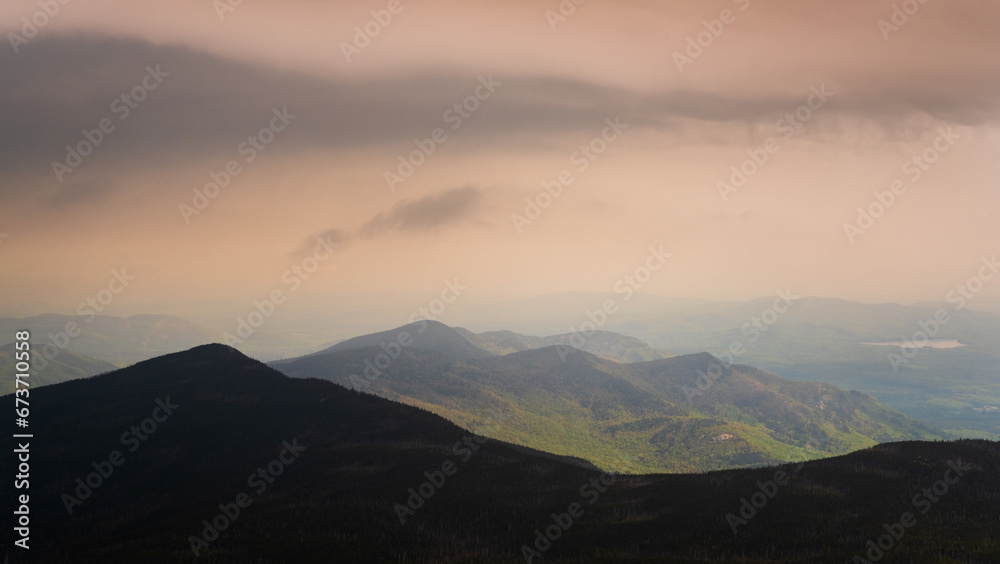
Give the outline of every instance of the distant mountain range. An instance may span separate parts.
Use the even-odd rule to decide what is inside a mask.
[[[399,329],[370,334],[349,339],[308,356],[312,356],[377,346],[398,341],[400,332],[406,332],[413,339],[412,348],[437,351],[457,359],[476,359],[560,345],[579,349],[601,357],[620,362],[633,362],[669,358],[673,354],[656,349],[637,339],[605,331],[595,331],[586,335],[564,334],[546,337],[538,337],[523,335],[509,331],[494,331],[477,334],[462,328],[453,329],[437,321],[423,320]]]
[[[1000,405],[1000,316],[971,309],[957,309],[956,303],[888,304],[866,304],[834,299],[802,297],[754,339],[752,320],[760,318],[773,302],[773,298],[737,303],[715,303],[674,310],[669,314],[655,312],[630,322],[618,317],[606,328],[633,336],[676,353],[707,351],[721,354],[735,342],[743,343],[747,351],[738,360],[794,380],[823,382],[868,393],[898,410],[958,436],[1000,439],[1000,412],[983,412],[983,407]],[[964,346],[952,349],[908,348],[906,362],[894,367],[888,355],[904,356],[900,346],[875,346],[867,343],[918,341],[922,338],[956,340]],[[944,311],[947,323],[935,323],[935,316]],[[968,307],[978,307],[974,300]]]
[[[160,355],[211,342],[209,335],[197,325],[177,317],[158,315],[140,315],[124,318],[99,315],[91,316],[71,316],[48,314],[27,318],[0,318],[0,335],[12,336],[18,331],[27,330],[31,332],[33,378],[36,386],[47,385],[98,374]],[[12,350],[13,342],[0,347],[0,394],[14,391],[14,374],[12,356],[6,353]]]
[[[723,364],[707,353],[633,363],[621,363],[564,345],[543,346],[552,340],[523,338],[511,333],[473,334],[432,321],[423,321],[390,331],[355,338],[307,357],[270,364],[290,377],[327,379],[353,389],[428,409],[472,430],[503,415],[503,424],[492,425],[492,437],[546,451],[588,460],[603,468],[611,468],[617,452],[627,450],[633,454],[638,472],[683,472],[769,464],[841,454],[891,440],[943,438],[937,431],[859,392],[846,392],[831,385],[788,381],[748,366]],[[601,333],[598,349],[626,358],[656,352],[634,340]]]
[[[493,331],[476,334],[464,329],[455,329],[458,333],[479,348],[497,355],[502,355],[554,346],[571,347],[617,362],[638,362],[669,358],[675,355],[665,351],[653,348],[641,340],[611,332],[597,330],[586,334],[580,333],[576,334],[570,333],[546,337],[535,337],[522,335],[511,331]]]
[[[271,363],[290,376],[321,378],[433,411],[470,430],[501,413],[508,417],[493,435],[511,443],[587,460],[606,469],[621,448],[635,452],[638,472],[681,472],[761,465],[841,454],[890,440],[939,439],[947,436],[860,393],[848,393],[829,385],[787,381],[744,365],[725,366],[707,353],[674,357],[639,340],[605,331],[536,338],[508,331],[475,333],[426,320],[403,328],[349,339],[308,356]],[[87,318],[48,315],[20,320],[0,319],[0,325],[33,330],[36,387],[112,371],[116,363],[124,364],[209,340],[208,334],[192,323],[168,316],[103,317]],[[12,392],[14,371],[9,346],[0,350],[0,392]],[[80,327],[79,335],[63,337],[70,322]],[[64,338],[66,349],[51,346]],[[379,359],[391,357],[385,367]]]
[[[985,296],[968,299],[904,305],[893,303],[861,303],[838,299],[803,296],[793,302],[786,312],[762,320],[776,296],[737,302],[714,302],[635,294],[602,329],[634,337],[675,354],[707,352],[720,356],[738,341],[745,351],[736,361],[758,367],[792,380],[822,382],[867,393],[896,409],[957,436],[1000,439],[1000,412],[988,408],[1000,406],[1000,315],[979,310],[995,306]],[[558,293],[525,300],[483,306],[454,321],[470,325],[476,320],[489,320],[484,328],[498,327],[535,334],[557,331],[579,321],[580,312],[592,309],[610,296],[599,293]],[[865,343],[918,340],[923,324],[936,333],[929,338],[957,340],[965,346],[953,349],[922,349],[903,365],[893,368],[888,355],[903,353],[899,346],[875,346]],[[949,320],[936,329],[929,323],[942,308]]]
[[[211,336],[201,327],[182,318],[164,315],[138,315],[125,318],[100,315],[92,316],[72,316],[47,314],[28,318],[0,318],[0,335],[13,335],[16,331],[29,330],[39,352],[44,345],[49,345],[45,356],[55,350],[66,350],[121,366],[219,340]]]
[[[531,562],[846,562],[869,557],[872,543],[883,544],[894,562],[995,562],[1000,551],[994,525],[1000,520],[1000,445],[984,441],[894,443],[836,458],[770,468],[725,471],[699,475],[604,475],[577,460],[556,457],[472,434],[431,413],[321,381],[290,379],[226,346],[209,345],[147,361],[101,376],[31,390],[31,441],[3,436],[0,447],[8,454],[30,442],[31,561],[116,562],[413,562],[498,563]],[[652,362],[636,375],[668,386],[673,372],[680,374],[708,359],[694,356]],[[558,349],[519,352],[518,367],[545,366]],[[591,364],[603,370],[612,364],[580,351],[569,356],[569,366]],[[625,473],[635,469],[633,452],[621,450],[612,466]],[[716,385],[769,380],[735,370]],[[20,557],[12,548],[14,532],[9,526],[2,532],[5,556]],[[16,457],[2,456],[0,474],[14,476]],[[510,418],[499,414],[482,429],[504,428]],[[626,395],[629,387],[608,385],[607,394]],[[527,391],[538,371],[519,376]],[[455,362],[440,353],[419,351],[444,363]],[[476,362],[503,364],[504,357],[487,357]],[[567,386],[586,386],[591,374]],[[552,374],[551,379],[568,379],[569,371]],[[333,354],[366,353],[365,347]],[[651,392],[648,405],[661,403]]]
[[[33,358],[37,385],[46,385],[94,375],[157,356],[221,340],[221,334],[214,335],[196,324],[178,317],[163,315],[139,315],[126,318],[107,316],[73,316],[47,314],[28,318],[0,318],[0,335],[12,335],[19,330],[30,330],[35,348]],[[482,349],[490,353],[501,354],[568,342],[571,336],[533,337],[502,331],[480,334],[461,330],[462,337],[456,339],[456,346],[467,348],[471,354],[484,354]],[[637,339],[607,332],[598,332],[584,344],[583,349],[612,360],[627,361],[648,360],[669,357],[669,353],[655,349]],[[316,350],[317,336],[299,337],[294,335],[274,334],[262,329],[254,334],[255,339],[245,342],[248,354],[261,353],[265,359],[285,356],[289,352],[303,352]],[[14,373],[4,362],[4,356],[0,353],[0,394],[13,391]],[[367,337],[360,337],[329,347],[328,352],[355,346]],[[452,353],[461,357],[461,352],[456,350]]]
[[[820,382],[869,394],[889,406],[938,429],[950,437],[1000,438],[1000,355],[1000,316],[967,308],[958,310],[955,303],[917,304],[867,304],[827,298],[801,297],[762,330],[754,326],[774,303],[774,297],[738,302],[712,302],[674,299],[637,294],[595,334],[586,339],[581,348],[600,357],[625,362],[652,360],[673,354],[708,352],[720,357],[737,342],[743,352],[734,362],[754,366],[793,381]],[[71,320],[82,327],[82,335],[71,340],[66,350],[118,366],[200,344],[222,340],[223,330],[233,331],[234,320],[218,319],[211,332],[183,319],[166,316],[139,316],[133,318],[46,316],[20,319],[0,319],[0,334],[12,335],[15,330],[30,327],[38,344],[51,343]],[[459,332],[472,346],[497,355],[569,342],[575,336],[535,337],[563,332],[580,322],[580,315],[606,300],[607,294],[565,293],[471,309],[454,319],[478,330],[503,328],[517,331]],[[330,314],[320,312],[291,320],[271,320],[238,348],[246,354],[264,360],[296,357],[324,349],[346,336],[358,335],[380,325],[372,320],[396,316],[386,313],[374,316],[336,311]],[[960,341],[963,346],[952,349],[922,349],[895,370],[888,357],[905,352],[895,345],[877,346],[865,343],[911,340],[941,308],[950,316],[933,337]],[[79,367],[74,371],[58,371],[38,379],[53,382],[75,374],[92,375],[103,370]],[[0,368],[0,389],[8,389],[12,375]],[[973,300],[967,306],[977,308],[985,304]]]
[[[50,360],[45,360],[43,369],[35,357],[31,374],[33,385],[37,387],[54,384],[70,380],[92,376],[117,369],[113,364],[65,350]],[[15,343],[10,343],[0,348],[0,394],[9,394],[15,392]],[[35,356],[42,353],[34,351]]]

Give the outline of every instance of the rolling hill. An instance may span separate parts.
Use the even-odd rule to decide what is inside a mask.
[[[632,362],[669,358],[672,354],[654,348],[635,338],[604,331],[595,331],[581,339],[570,334],[541,337],[523,335],[509,331],[491,331],[477,334],[462,328],[452,328],[437,321],[421,320],[393,330],[374,333],[345,340],[308,356],[319,355],[378,346],[390,346],[395,343],[416,349],[436,351],[458,359],[481,359],[494,356],[554,346],[573,347],[613,361]],[[286,359],[270,363],[275,365],[296,359]]]
[[[352,338],[334,345],[315,354],[319,355],[395,344],[397,346],[436,351],[458,359],[470,359],[485,358],[495,354],[474,344],[462,334],[438,322],[425,320],[416,322],[397,329]]]
[[[938,432],[858,392],[846,392],[831,385],[789,381],[747,366],[724,366],[708,353],[634,363],[619,363],[562,345],[498,355],[450,356],[451,344],[463,335],[457,330],[435,323],[432,338],[403,347],[382,346],[393,336],[414,329],[410,326],[387,332],[379,338],[353,342],[361,348],[345,347],[271,365],[291,377],[327,379],[347,387],[430,410],[472,430],[503,413],[505,421],[495,429],[495,438],[549,452],[586,459],[608,469],[620,450],[633,452],[640,472],[681,472],[761,465],[841,454],[891,440],[942,438]]]
[[[1000,316],[967,308],[958,310],[954,303],[898,304],[866,304],[834,299],[803,297],[754,341],[752,327],[747,325],[769,307],[773,298],[740,303],[702,304],[660,315],[647,315],[610,328],[679,353],[702,351],[726,351],[736,340],[745,344],[746,352],[739,361],[757,366],[793,380],[823,382],[868,393],[892,407],[960,437],[1000,438],[1000,412],[983,408],[1000,406]],[[888,355],[902,356],[904,351],[898,346],[867,344],[919,340],[924,327],[929,327],[933,339],[956,340],[964,346],[949,349],[917,348],[903,364],[894,367]],[[946,313],[947,323],[931,324],[940,310]]]
[[[949,302],[904,304],[890,303],[866,303],[830,298],[804,296],[794,301],[787,311],[775,317],[765,331],[753,326],[774,303],[774,296],[739,302],[712,302],[676,299],[650,295],[636,295],[603,329],[631,336],[678,355],[706,351],[720,356],[738,341],[745,351],[736,362],[753,365],[792,380],[822,382],[867,393],[898,410],[956,436],[1000,439],[1000,405],[1000,314],[977,310],[994,306],[985,295],[963,303]],[[518,331],[545,333],[576,321],[580,312],[610,297],[604,294],[562,293],[540,296],[527,301],[496,304],[455,322],[471,322],[477,318],[491,320],[491,324]],[[900,346],[875,346],[865,343],[913,340],[942,308],[947,314],[948,322],[940,326],[933,338],[959,341],[963,346],[950,349],[922,348],[905,364],[893,368],[888,354],[902,355]]]
[[[620,362],[639,362],[672,357],[672,354],[654,348],[638,339],[606,331],[592,331],[585,339],[580,335],[566,334],[544,337],[538,337],[523,335],[510,331],[492,331],[477,334],[463,329],[455,330],[478,347],[498,355],[502,355],[554,346],[572,347],[601,357]]]

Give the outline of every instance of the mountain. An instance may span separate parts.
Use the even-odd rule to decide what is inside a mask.
[[[47,345],[46,357],[55,356],[55,351],[69,351],[102,360],[118,366],[122,366],[172,352],[211,342],[213,338],[199,326],[181,318],[164,315],[138,315],[125,318],[101,315],[73,316],[47,314],[28,318],[0,318],[0,335],[13,335],[15,331],[30,330],[37,352]]]
[[[948,562],[990,562],[1000,555],[994,524],[1000,519],[1000,444],[983,441],[891,443],[836,458],[770,468],[733,470],[697,475],[608,475],[581,465],[472,435],[431,413],[316,380],[293,380],[223,345],[209,345],[143,362],[111,373],[32,390],[31,441],[1,438],[3,450],[30,449],[30,561],[13,544],[17,531],[4,528],[4,556],[19,562],[403,562],[506,563],[531,562],[846,562],[871,556],[869,547],[882,542],[893,561]],[[15,456],[0,457],[0,473],[13,477]],[[632,454],[622,451],[615,466],[621,471],[632,470]]]
[[[115,370],[117,367],[107,362],[71,352],[67,350],[62,351],[51,360],[42,357],[40,351],[35,350],[30,357],[32,361],[30,375],[32,387],[36,387],[54,384],[74,379],[87,377]],[[15,388],[16,361],[15,356],[15,343],[11,343],[0,348],[0,394],[9,394],[14,392]]]
[[[658,350],[635,338],[604,331],[595,331],[584,338],[570,334],[541,337],[523,335],[509,331],[492,331],[478,334],[461,328],[453,328],[436,321],[423,320],[392,330],[370,334],[343,341],[313,354],[318,355],[385,345],[389,347],[396,343],[403,347],[439,352],[458,359],[470,360],[559,345],[573,347],[617,362],[637,362],[671,357],[670,353]],[[277,365],[286,360],[273,363]]]
[[[793,380],[823,382],[868,393],[892,407],[957,436],[1000,438],[1000,410],[989,409],[1000,405],[1000,316],[968,308],[980,305],[973,300],[960,310],[955,302],[911,304],[867,304],[827,298],[803,297],[794,301],[787,310],[763,323],[762,316],[774,304],[774,297],[739,303],[699,304],[662,313],[655,310],[619,314],[604,328],[630,335],[678,354],[705,351],[723,353],[735,342],[743,343],[745,352],[737,362],[751,364]],[[953,348],[902,348],[897,345],[871,345],[928,339],[957,341],[961,346]],[[943,311],[945,323],[934,320]],[[765,330],[754,327],[754,319]]]
[[[315,354],[323,354],[389,345],[406,347],[411,346],[418,349],[436,351],[461,359],[472,359],[489,357],[495,354],[478,347],[457,331],[439,322],[423,320],[393,330],[366,335],[346,340]]]
[[[637,362],[667,358],[674,355],[654,348],[638,339],[606,331],[594,331],[584,338],[579,334],[564,334],[546,337],[536,337],[523,335],[510,331],[494,331],[477,334],[463,329],[456,329],[462,336],[481,349],[500,355],[553,346],[571,346],[592,354],[620,362]]]
[[[405,348],[368,347],[326,352],[271,365],[292,377],[326,379],[348,387],[430,410],[470,430],[502,412],[505,423],[496,427],[494,437],[541,450],[585,459],[608,469],[619,450],[634,452],[638,469],[645,472],[683,472],[769,464],[845,453],[890,440],[942,438],[935,430],[860,393],[843,391],[827,384],[791,382],[748,366],[725,366],[708,353],[629,364],[615,362],[562,345],[478,358],[451,356],[441,349],[422,349],[417,343]]]
[[[0,334],[12,334],[23,329],[31,331],[36,371],[36,387],[92,375],[160,355],[211,342],[214,338],[200,326],[178,317],[159,315],[139,315],[126,318],[107,316],[68,316],[47,314],[28,318],[0,318]],[[461,329],[454,329],[433,321],[420,321],[397,330],[353,338],[322,349],[319,354],[393,343],[405,329],[417,348],[440,351],[457,358],[478,358],[558,344],[570,344],[570,335],[532,337],[501,331],[479,334]],[[582,344],[582,349],[606,358],[626,362],[668,357],[669,353],[657,350],[634,338],[598,330]],[[239,347],[248,354],[273,358],[304,353],[317,348],[318,339],[292,331],[275,333],[262,328]],[[0,354],[0,393],[13,392],[13,371],[6,369]]]
[[[601,329],[638,338],[654,347],[680,355],[706,351],[720,356],[738,342],[744,353],[734,361],[758,367],[791,380],[821,382],[866,393],[896,409],[956,436],[1000,439],[1000,315],[985,292],[968,299],[954,289],[935,303],[865,303],[820,297],[794,296],[786,312],[771,311],[779,294],[794,295],[794,287],[773,295],[741,302],[711,302],[635,294]],[[560,293],[480,308],[463,317],[453,318],[458,323],[474,323],[476,319],[487,319],[495,327],[541,335],[580,322],[580,313],[615,295],[599,294]],[[916,348],[916,355],[893,344],[877,345],[869,344],[919,340],[930,332],[931,339],[956,340],[963,346],[952,348]],[[940,310],[947,314],[947,323],[933,323]],[[897,363],[905,351],[910,356],[905,363]]]
[[[434,502],[456,505],[454,518],[471,523],[490,518],[464,492],[475,476],[498,481],[494,488],[474,488],[496,498],[506,513],[519,507],[521,502],[502,501],[513,488],[507,476],[516,471],[519,480],[551,489],[594,475],[597,470],[585,462],[484,439],[473,439],[469,433],[428,412],[348,391],[327,382],[292,380],[228,347],[209,345],[147,361],[96,378],[72,381],[31,391],[31,444],[32,554],[38,560],[169,562],[193,559],[188,536],[198,535],[224,504],[231,503],[243,492],[252,497],[244,519],[208,550],[207,561],[230,561],[242,554],[269,554],[268,561],[316,561],[326,548],[343,559],[358,561],[373,551],[374,527],[393,529],[393,552],[432,555],[443,548],[419,529],[394,526],[393,504],[406,501],[408,487],[419,487],[424,471],[439,470],[447,459],[455,461],[466,484],[457,498],[445,490]],[[12,457],[2,457],[0,471],[13,477]],[[308,531],[313,540],[304,544],[287,530]],[[352,522],[373,530],[360,536],[350,532]],[[266,474],[248,478],[260,466]],[[17,448],[5,437],[4,448]]]

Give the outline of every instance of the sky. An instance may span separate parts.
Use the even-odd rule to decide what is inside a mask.
[[[610,292],[625,276],[643,276],[642,293],[713,300],[745,300],[790,287],[799,294],[867,301],[942,301],[951,290],[986,272],[980,267],[999,252],[1000,104],[1000,4],[983,1],[655,1],[543,0],[321,2],[317,0],[30,1],[7,0],[0,5],[0,269],[0,315],[71,314],[88,298],[113,296],[107,313],[173,313],[224,302],[239,310],[276,292],[298,304],[329,308],[353,299],[422,304],[457,281],[475,299],[522,299],[558,292]],[[1000,277],[976,284],[981,305],[1000,299]],[[670,258],[648,278],[641,273],[653,251]]]

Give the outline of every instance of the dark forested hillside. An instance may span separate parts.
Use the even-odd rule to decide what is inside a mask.
[[[31,394],[31,562],[524,562],[526,553],[535,562],[847,562],[888,531],[903,532],[885,562],[992,562],[1000,555],[995,525],[1000,517],[1000,448],[986,441],[892,443],[837,458],[775,468],[724,471],[700,475],[605,475],[576,461],[555,459],[471,434],[433,414],[317,380],[293,380],[218,344],[147,361],[106,375],[46,387]],[[621,450],[614,466],[623,473],[633,470],[633,455]],[[483,436],[504,422],[500,414],[480,427]],[[12,476],[11,457],[1,457],[0,472]],[[5,548],[11,546],[11,527],[4,527]],[[3,449],[19,448],[4,438]]]

